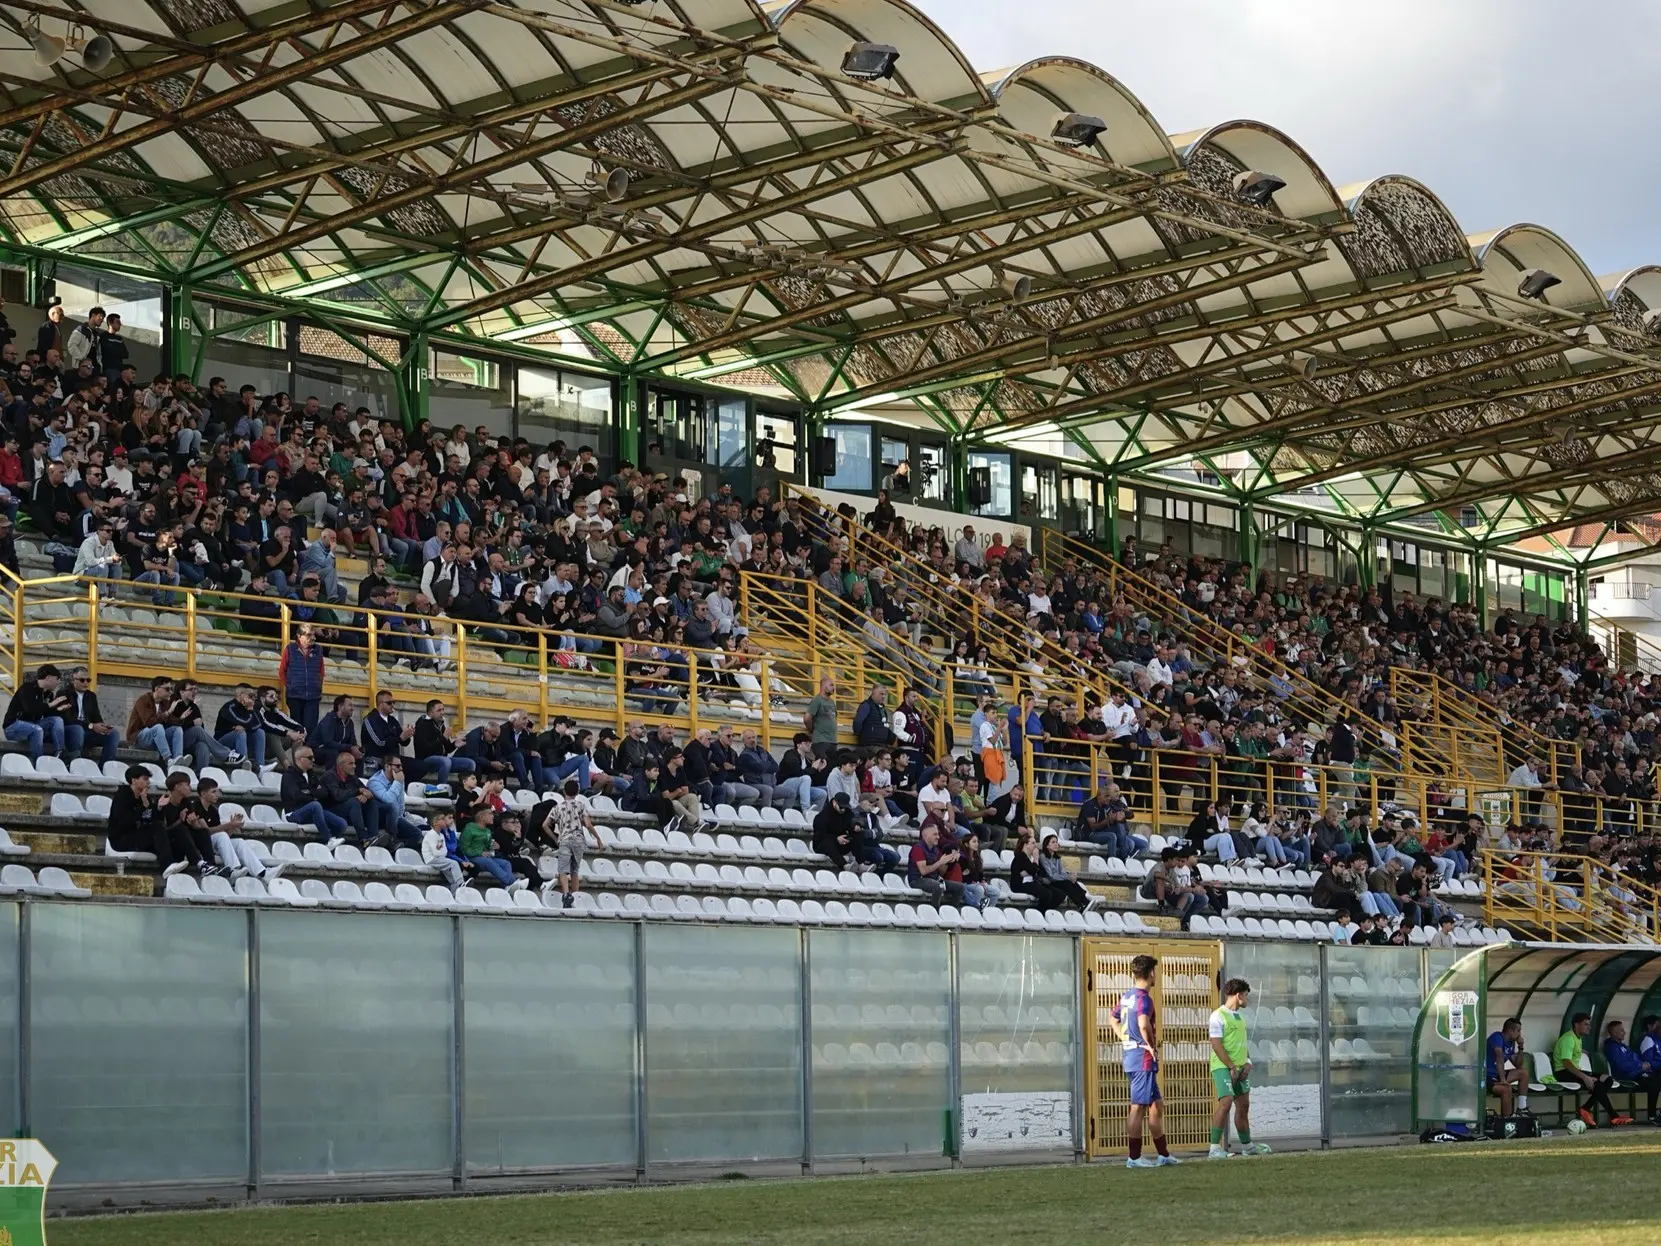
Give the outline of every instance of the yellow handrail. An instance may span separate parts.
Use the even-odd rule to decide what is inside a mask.
[[[1599,859],[1575,854],[1514,850],[1486,854],[1482,868],[1485,919],[1492,925],[1532,926],[1534,934],[1553,941],[1652,942],[1661,934],[1661,893],[1616,871]]]

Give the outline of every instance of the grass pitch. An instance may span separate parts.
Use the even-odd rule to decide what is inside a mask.
[[[884,1244],[1147,1242],[1162,1246],[1222,1246],[1242,1242],[1324,1246],[1654,1246],[1661,1237],[1661,1130],[1636,1129],[1536,1142],[1448,1144],[1191,1162],[1177,1168],[1141,1171],[1098,1165],[729,1183],[527,1196],[138,1215],[50,1222],[51,1246],[295,1246],[306,1243],[350,1243],[354,1246],[544,1246],[548,1244],[691,1246],[738,1242],[772,1246]]]

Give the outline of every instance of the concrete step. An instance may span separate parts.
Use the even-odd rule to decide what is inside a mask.
[[[0,813],[16,813],[40,815],[47,806],[47,797],[40,792],[12,789],[0,791]]]
[[[130,874],[122,875],[106,872],[71,871],[70,876],[77,886],[89,889],[97,896],[151,897],[156,894],[156,876],[151,874]]]
[[[93,833],[62,831],[16,830],[11,832],[13,842],[30,848],[32,854],[48,854],[82,856],[96,855],[102,857],[104,836]]]

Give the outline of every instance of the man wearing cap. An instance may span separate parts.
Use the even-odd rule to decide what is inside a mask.
[[[113,540],[114,524],[108,517],[98,519],[91,534],[86,537],[77,550],[72,574],[78,577],[99,578],[116,580],[121,578],[122,557]]]

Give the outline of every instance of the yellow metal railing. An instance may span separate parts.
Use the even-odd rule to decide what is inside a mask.
[[[1532,935],[1556,942],[1587,941],[1615,943],[1654,942],[1661,928],[1661,893],[1618,872],[1596,858],[1566,853],[1510,851],[1487,854],[1482,864],[1485,917],[1489,924],[1528,928]]]
[[[1493,778],[1503,782],[1524,761],[1533,756],[1545,763],[1545,778],[1557,783],[1570,767],[1580,763],[1580,750],[1574,743],[1549,737],[1525,723],[1516,722],[1463,688],[1434,673],[1397,667],[1391,669],[1390,692],[1398,704],[1410,707],[1420,722],[1451,729],[1472,746],[1471,761],[1475,766],[1480,758],[1491,757]]]
[[[303,624],[310,623],[325,653],[325,695],[349,694],[370,699],[384,690],[405,701],[443,700],[459,727],[525,708],[544,722],[555,712],[622,731],[630,720],[670,723],[687,731],[724,725],[754,729],[768,748],[801,730],[823,666],[808,655],[740,654],[515,626],[496,628],[431,616],[430,653],[410,653],[392,627],[413,617],[402,611],[383,611],[181,587],[171,591],[174,607],[154,606],[147,586],[135,599],[131,585],[62,576],[14,583],[0,598],[13,623],[7,664],[14,692],[20,675],[44,663],[85,663],[94,677],[146,678],[164,672],[222,688],[245,682],[276,684],[281,654]],[[439,669],[416,672],[399,667],[412,656]],[[253,614],[262,605],[276,608],[274,619]]]

